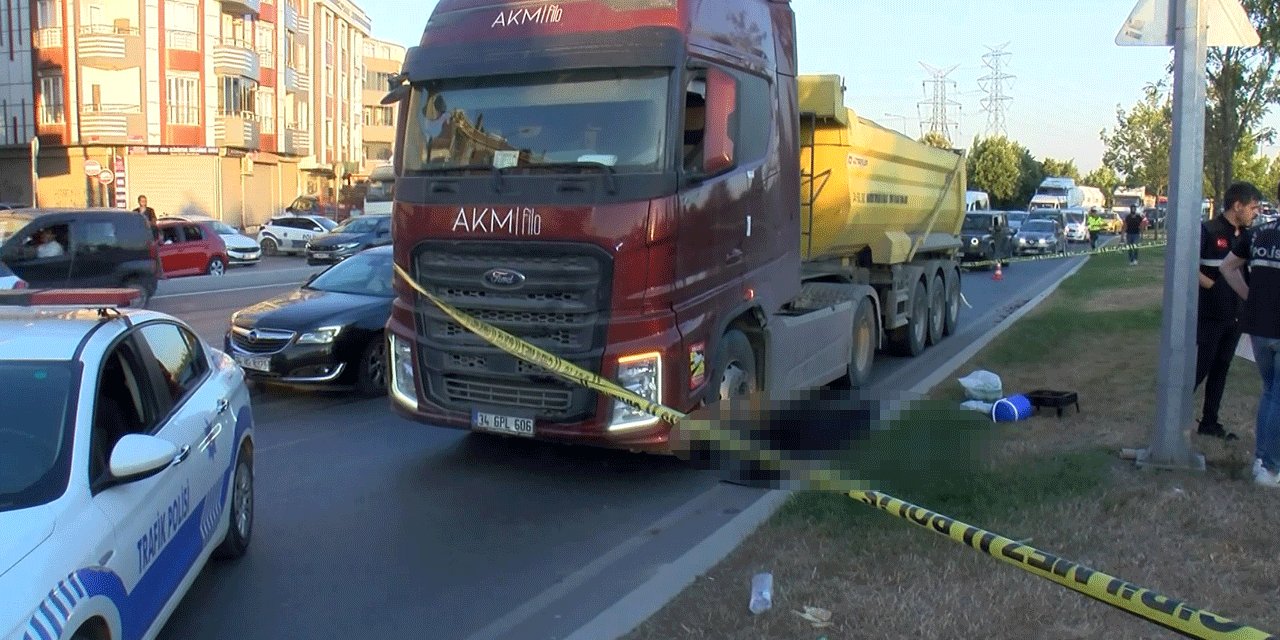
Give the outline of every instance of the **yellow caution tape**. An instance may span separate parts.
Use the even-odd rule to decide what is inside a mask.
[[[1060,260],[1106,254],[1127,252],[1132,248],[1140,251],[1167,246],[1167,242],[1147,242],[1131,245],[1126,244],[1114,245],[1086,251],[1070,252],[1063,254],[1046,254],[1030,256],[1014,256],[1001,261],[1000,264],[1007,264],[1031,262],[1050,260]],[[983,261],[961,262],[961,266],[966,268],[995,266],[998,262],[994,260],[981,260]]]
[[[999,535],[875,491],[854,491],[847,494],[853,499],[946,537],[1096,600],[1125,611],[1188,637],[1210,640],[1277,640],[1276,636],[1238,623],[1139,586]]]
[[[1189,637],[1207,640],[1280,640],[1277,636],[1230,620],[1084,566],[876,491],[854,490],[847,493],[850,498],[945,536],[1045,579]],[[815,490],[847,491],[852,484],[861,484],[829,469],[799,468],[800,463],[790,460],[783,452],[757,449],[751,441],[743,441],[730,431],[718,427],[713,420],[690,420],[686,414],[646,399],[597,374],[592,373],[486,323],[469,316],[428,291],[396,263],[393,270],[408,285],[458,323],[505,352],[661,419],[693,436],[704,438],[720,451],[733,453],[770,470],[803,474]]]

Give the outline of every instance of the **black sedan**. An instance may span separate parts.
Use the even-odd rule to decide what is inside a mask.
[[[337,263],[368,248],[390,244],[392,240],[391,235],[391,215],[364,215],[348,219],[328,233],[311,238],[306,247],[307,262],[312,265]]]
[[[253,380],[304,385],[353,385],[363,395],[372,397],[386,394],[386,351],[383,330],[391,311],[394,295],[392,284],[392,247],[386,246],[364,251],[316,275],[298,290],[262,302],[234,313],[225,342],[226,350]]]
[[[1066,254],[1068,243],[1065,231],[1059,223],[1053,220],[1041,219],[1025,221],[1014,238],[1014,247],[1017,255],[1038,254]]]

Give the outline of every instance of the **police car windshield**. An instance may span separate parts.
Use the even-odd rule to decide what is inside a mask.
[[[364,252],[351,257],[325,271],[305,288],[329,292],[386,297],[394,297],[395,293],[392,287],[392,253],[384,252]]]
[[[69,473],[71,438],[67,436],[70,425],[72,370],[69,362],[0,362],[0,387],[6,391],[0,395],[0,415],[5,416],[0,426],[0,511],[26,508],[46,503],[58,497],[65,489]]]

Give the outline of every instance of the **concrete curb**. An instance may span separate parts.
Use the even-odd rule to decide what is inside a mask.
[[[703,574],[720,562],[781,507],[791,495],[790,491],[774,490],[769,492],[718,530],[661,570],[656,575],[612,605],[564,640],[598,640],[623,637],[660,610]],[[990,329],[909,390],[913,394],[922,395],[947,378],[999,335],[1046,300],[1064,281],[1079,271],[1088,260],[1087,255],[1048,287]]]

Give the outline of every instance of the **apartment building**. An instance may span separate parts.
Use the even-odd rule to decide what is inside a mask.
[[[15,8],[11,29],[4,32],[0,52],[11,47],[9,58],[0,57],[0,115],[4,120],[0,167],[0,200],[26,200],[31,198],[30,139],[39,136],[36,188],[39,206],[130,206],[142,194],[159,213],[203,212],[236,225],[258,225],[305,192],[322,192],[323,180],[341,172],[341,162],[359,152],[359,112],[348,103],[341,112],[333,84],[355,77],[355,69],[334,69],[343,57],[328,58],[327,50],[361,47],[360,35],[368,33],[368,19],[354,4],[332,0],[5,0]],[[345,46],[337,40],[336,16],[349,26]]]
[[[364,54],[365,75],[363,97],[362,138],[362,175],[367,176],[372,169],[391,160],[395,135],[396,106],[382,106],[381,101],[388,91],[390,79],[401,71],[406,51],[405,47],[394,43],[369,38],[365,43]]]
[[[364,72],[363,53],[365,39],[370,36],[370,20],[361,8],[349,0],[305,0],[311,29],[309,57],[313,87],[309,109],[314,114],[310,153],[301,161],[305,179],[304,192],[328,199],[337,199],[340,187],[350,183],[360,166]]]

